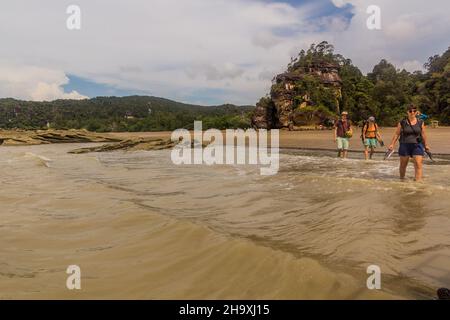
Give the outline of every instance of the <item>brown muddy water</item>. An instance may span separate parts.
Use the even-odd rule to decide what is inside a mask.
[[[261,177],[258,166],[176,166],[171,163],[170,151],[124,152],[72,155],[66,151],[86,145],[46,145],[0,148],[0,293],[2,299],[82,298],[93,299],[354,299],[388,299],[393,298],[432,299],[438,287],[450,287],[450,161],[443,160],[425,165],[425,183],[418,184],[410,180],[401,183],[397,178],[397,160],[363,162],[359,159],[340,160],[333,158],[334,154],[287,151],[281,153],[279,174]],[[70,292],[66,287],[68,265],[80,265],[82,276],[82,290]],[[366,267],[377,264],[382,270],[382,291],[368,291]]]

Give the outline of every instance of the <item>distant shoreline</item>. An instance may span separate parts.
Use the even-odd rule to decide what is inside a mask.
[[[2,146],[19,146],[36,145],[54,143],[105,143],[122,142],[127,140],[146,139],[170,139],[172,132],[168,131],[152,132],[118,132],[98,133],[85,130],[0,130],[0,140],[4,141]],[[280,149],[328,151],[334,151],[336,148],[332,130],[316,130],[290,131],[280,130]],[[436,129],[428,128],[428,134],[432,150],[434,154],[450,155],[450,127],[441,127]],[[354,137],[350,143],[350,152],[363,152],[363,146],[360,137],[359,129],[356,129]],[[380,128],[385,144],[389,144],[396,128],[390,127]],[[386,149],[381,147],[377,149],[379,153]]]
[[[333,130],[315,130],[293,131],[280,130],[280,149],[314,150],[329,151],[336,151],[336,146],[334,139]],[[450,127],[441,127],[436,129],[428,128],[428,134],[433,153],[437,154],[450,155]],[[134,138],[170,138],[171,132],[140,132],[132,133],[116,132],[114,133],[106,133],[109,137],[125,139]],[[351,140],[350,145],[351,152],[362,152],[364,149],[360,136],[360,127],[355,130],[354,136]],[[392,138],[396,128],[392,127],[379,128],[385,144],[389,144]],[[381,153],[385,152],[386,148],[379,147],[377,150]]]

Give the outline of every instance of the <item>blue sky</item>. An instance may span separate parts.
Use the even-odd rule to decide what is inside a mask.
[[[132,90],[115,87],[111,85],[99,83],[88,79],[76,76],[77,75],[68,74],[67,76],[69,79],[69,83],[63,86],[65,92],[77,91],[91,98],[98,96],[118,96],[141,95],[145,95],[152,93],[138,90]]]
[[[43,0],[37,1],[17,0],[4,3],[0,12],[0,29],[3,44],[0,48],[0,97],[11,97],[30,100],[79,99],[98,96],[152,95],[189,103],[212,105],[227,103],[242,104],[254,104],[269,91],[273,76],[284,71],[291,57],[296,56],[300,50],[325,40],[333,44],[337,52],[352,60],[366,74],[383,58],[408,71],[420,70],[427,57],[445,52],[450,43],[450,2],[446,0],[434,0],[432,7],[421,0],[376,0],[381,12],[382,30],[367,29],[367,7],[374,4],[374,0],[306,0],[302,1],[234,0],[135,0],[131,2],[120,0],[98,1],[76,0],[81,12],[81,30],[67,30],[66,23],[69,16],[65,11],[74,2],[70,0]]]

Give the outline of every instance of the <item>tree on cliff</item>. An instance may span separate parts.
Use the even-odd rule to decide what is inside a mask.
[[[308,50],[301,50],[297,57],[290,62],[285,73],[275,77],[276,83],[272,86],[271,95],[272,103],[265,101],[264,105],[275,110],[265,114],[276,114],[279,119],[278,127],[291,127],[290,122],[294,122],[302,113],[327,115],[338,116],[334,112],[345,109],[350,112],[351,121],[359,124],[370,116],[375,116],[381,125],[395,125],[405,114],[405,106],[412,102],[433,119],[439,120],[442,124],[450,124],[450,48],[443,54],[430,57],[425,64],[426,73],[419,71],[412,73],[405,70],[399,70],[385,59],[380,61],[369,74],[363,75],[359,68],[353,65],[351,60],[333,52],[334,46],[325,41],[317,45],[312,44]],[[304,126],[304,118],[312,119],[323,124],[328,120],[323,117],[313,117],[307,116],[302,118],[299,122]],[[334,86],[334,92],[340,93],[337,97],[330,94]],[[309,98],[306,105],[305,96]],[[313,112],[320,110],[327,112]]]
[[[312,43],[310,47],[307,51],[301,50],[299,54],[296,58],[292,60],[287,69],[289,72],[296,70],[300,68],[310,67],[314,65],[314,64],[326,62],[331,63],[340,63],[341,55],[334,55],[334,46],[330,44],[326,41],[322,41],[322,42],[316,45]]]

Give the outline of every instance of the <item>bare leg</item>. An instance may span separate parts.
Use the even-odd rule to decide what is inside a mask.
[[[400,157],[400,179],[404,179],[406,174],[406,171],[410,157]]]
[[[347,158],[348,150],[344,150],[343,153],[343,158]]]
[[[342,149],[338,149],[338,158],[341,158],[342,156]]]
[[[370,159],[374,158],[373,157],[374,152],[374,148],[372,147],[371,146],[370,155]]]
[[[421,156],[416,156],[414,157],[415,175],[415,181],[421,181],[423,176],[423,157]]]
[[[365,149],[364,154],[365,152],[365,160],[368,160],[369,158],[369,147],[366,146]]]

